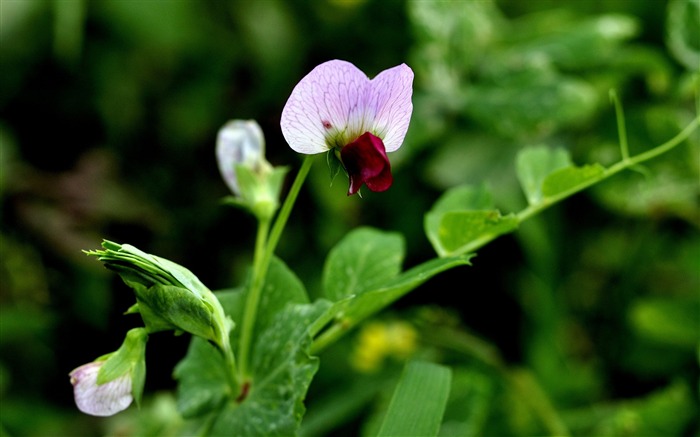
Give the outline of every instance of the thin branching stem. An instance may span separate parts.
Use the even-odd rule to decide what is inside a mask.
[[[267,271],[275,249],[305,179],[311,167],[313,155],[306,157],[296,177],[281,209],[271,229],[269,220],[261,220],[259,224],[256,241],[252,276],[246,299],[239,344],[239,379],[243,382],[250,377],[249,373],[249,360],[253,337],[252,339],[260,299]]]
[[[629,149],[628,145],[626,127],[623,109],[620,101],[614,89],[610,89],[610,98],[613,104],[615,109],[618,132],[619,143],[621,151],[622,161],[625,161],[629,159]]]

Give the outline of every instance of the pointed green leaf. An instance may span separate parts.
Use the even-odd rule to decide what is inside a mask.
[[[335,326],[345,330],[349,329],[370,316],[393,303],[434,276],[453,267],[470,264],[469,261],[472,255],[462,255],[457,257],[433,259],[423,263],[361,294],[352,296],[344,300],[337,302],[330,307],[327,312],[314,323],[311,331],[314,336],[323,328],[325,322],[335,319]]]
[[[386,280],[395,276],[401,271],[401,265],[405,251],[405,244],[402,237],[398,234],[385,232],[369,228],[359,228],[352,231],[330,251],[324,267],[323,280],[325,296],[334,301],[340,300],[352,295],[359,294]]]
[[[271,321],[288,303],[301,304],[308,303],[309,301],[305,287],[299,279],[286,265],[280,258],[273,257],[270,263],[258,306],[258,314],[256,318],[256,325],[255,332],[262,332],[267,328]]]
[[[580,167],[572,166],[560,169],[555,171],[546,177],[542,185],[542,194],[546,197],[552,197],[586,185],[601,178],[605,174],[605,169],[601,164],[595,164],[585,165]]]
[[[548,175],[554,171],[571,165],[571,160],[567,151],[560,148],[553,149],[543,146],[526,148],[518,154],[516,162],[516,170],[518,179],[525,194],[529,204],[537,204],[541,202],[543,197],[542,188],[543,182]]]
[[[498,210],[489,211],[457,211],[444,214],[440,222],[439,235],[440,246],[446,255],[460,254],[470,250],[469,247],[476,245],[480,241],[489,241],[497,236],[512,232],[517,228],[519,223],[517,217],[512,214],[502,216]]]
[[[453,188],[444,193],[425,216],[424,221],[425,233],[440,257],[458,255],[468,252],[472,243],[491,238],[514,230],[517,226],[517,219],[513,216],[501,216],[500,212],[494,209],[490,194],[486,188],[467,185]]]
[[[448,367],[426,362],[411,362],[406,367],[400,379],[393,396],[378,435],[383,437],[400,436],[437,436],[445,409],[450,390],[451,380],[451,371]]]

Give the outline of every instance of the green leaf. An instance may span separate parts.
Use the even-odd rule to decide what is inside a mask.
[[[556,196],[599,179],[605,174],[605,168],[601,165],[596,163],[579,167],[573,165],[568,151],[560,148],[552,149],[542,146],[523,149],[517,156],[516,171],[522,188],[530,205],[536,205],[542,203],[546,198]]]
[[[329,168],[329,173],[331,185],[342,167],[342,163],[339,158],[336,154],[336,149],[332,149],[328,151],[326,156],[327,160],[327,164]]]
[[[318,359],[308,355],[311,339],[307,327],[326,310],[331,303],[322,299],[313,304],[303,304],[289,305],[273,319],[268,329],[259,336],[253,349],[252,362],[253,375],[249,395],[241,403],[231,400],[227,401],[221,411],[214,419],[210,435],[279,436],[288,436],[296,433],[305,409],[303,402],[310,383],[318,367]]]
[[[468,252],[473,244],[479,241],[487,241],[499,235],[516,230],[518,223],[514,215],[502,216],[499,211],[494,209],[490,194],[485,187],[476,187],[468,185],[453,188],[444,193],[427,214],[424,219],[425,233],[440,257],[459,255]]]
[[[502,216],[498,210],[491,211],[458,211],[446,213],[440,223],[439,234],[441,247],[448,255],[459,254],[468,251],[467,247],[472,246],[480,241],[489,241],[500,235],[512,232],[518,227],[518,218],[512,214]]]
[[[451,268],[462,265],[470,265],[469,261],[472,255],[462,255],[456,257],[433,259],[423,263],[376,287],[361,294],[355,295],[334,304],[328,310],[312,327],[311,331],[314,336],[326,323],[319,323],[319,320],[325,322],[335,319],[334,325],[345,331],[368,317],[391,304],[432,277]]]
[[[353,295],[360,294],[378,284],[397,275],[401,270],[401,265],[405,251],[405,244],[402,237],[398,234],[385,232],[365,227],[361,227],[352,231],[331,250],[324,266],[323,281],[325,296],[333,301],[337,301]]]
[[[494,205],[491,194],[485,186],[462,185],[457,187],[452,188],[444,193],[432,207],[430,212],[448,212],[458,210],[484,210],[493,209]]]
[[[449,394],[451,382],[451,371],[448,367],[426,362],[411,362],[406,367],[400,379],[379,432],[378,436],[437,436]]]
[[[221,353],[207,343],[193,339],[186,356],[176,367],[175,376],[178,381],[178,408],[185,417],[194,417],[211,411],[229,395],[227,387],[228,381],[224,372],[225,365]],[[280,312],[290,303],[303,304],[309,302],[304,286],[296,276],[280,259],[272,257],[259,304],[253,337],[257,338],[262,332],[266,331]],[[246,294],[244,288],[234,290],[220,291],[215,294],[229,317],[235,320],[242,320]],[[238,344],[238,329],[231,332],[230,341],[235,350]]]
[[[269,326],[272,320],[288,303],[299,304],[309,303],[309,299],[305,287],[299,279],[286,265],[283,261],[276,257],[273,257],[270,262],[260,299],[258,306],[258,311],[254,336],[263,331]]]
[[[566,193],[568,191],[597,180],[601,178],[605,172],[605,168],[601,165],[596,163],[579,167],[573,166],[560,169],[547,176],[543,182],[542,187],[542,194],[546,197],[551,197]]]
[[[178,382],[177,391],[177,409],[184,418],[194,418],[213,410],[224,401],[229,394],[228,382],[225,372],[225,364],[221,352],[212,345],[200,338],[194,337],[190,343],[187,354],[175,367],[173,375]]]
[[[543,197],[542,188],[542,183],[549,174],[556,170],[570,166],[572,164],[569,154],[566,150],[559,148],[553,149],[543,146],[525,148],[517,155],[516,164],[516,171],[518,179],[524,192],[529,204],[537,204],[541,202]]]
[[[209,344],[194,337],[186,357],[176,367],[175,376],[178,381],[178,408],[183,416],[190,418],[201,417],[206,413],[212,422],[211,435],[293,435],[298,427],[304,411],[303,399],[318,365],[317,359],[308,356],[308,349],[311,343],[309,328],[330,306],[330,302],[322,300],[310,305],[303,286],[280,259],[273,258],[267,276],[255,332],[251,368],[253,372],[248,396],[239,404],[230,394],[222,354]],[[216,293],[227,315],[233,318],[241,319],[245,300],[245,293],[242,289]],[[231,338],[232,346],[237,346],[237,331],[233,330]]]

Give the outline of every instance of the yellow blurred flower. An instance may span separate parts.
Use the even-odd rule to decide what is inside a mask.
[[[378,371],[389,356],[399,360],[403,360],[411,356],[417,347],[417,332],[408,322],[396,321],[378,322],[368,322],[360,331],[351,358],[351,366],[360,372],[369,373]]]

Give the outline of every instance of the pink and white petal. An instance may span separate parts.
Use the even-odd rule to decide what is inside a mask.
[[[372,130],[378,137],[382,138],[387,152],[396,151],[402,144],[408,129],[412,112],[412,86],[414,75],[412,69],[405,64],[397,66],[383,71],[371,80],[366,109],[367,116],[374,119]]]
[[[283,135],[292,149],[300,153],[309,154],[321,153],[330,149],[329,139],[343,134],[350,126],[364,123],[362,103],[365,99],[366,91],[369,80],[365,74],[351,63],[339,60],[332,60],[317,66],[298,83],[292,92],[282,112],[281,119],[281,127]]]
[[[87,414],[95,416],[111,416],[127,408],[131,403],[133,399],[131,392],[132,384],[130,376],[128,374],[109,382],[100,385],[96,384],[99,371],[104,361],[88,363],[77,368],[70,373],[71,382],[74,387],[74,396],[76,404],[79,410]]]

